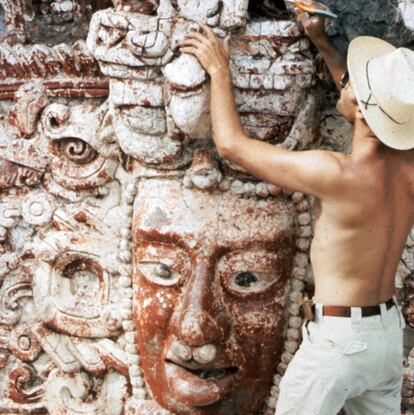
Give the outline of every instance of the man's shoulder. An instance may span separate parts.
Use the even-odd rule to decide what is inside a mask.
[[[411,150],[399,151],[398,152],[398,153],[404,156],[410,162],[414,163],[414,149],[409,149]]]
[[[412,150],[399,151],[401,150],[394,150],[390,151],[390,158],[396,165],[408,170],[408,171],[413,172],[414,172],[414,149],[410,149]]]

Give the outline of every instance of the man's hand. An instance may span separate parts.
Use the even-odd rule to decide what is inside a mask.
[[[186,39],[181,44],[181,51],[192,55],[198,58],[199,62],[210,76],[213,77],[214,75],[229,71],[229,46],[230,36],[226,37],[223,43],[219,42],[219,41],[211,28],[205,24],[199,23],[207,35],[204,35],[194,31],[187,35]]]
[[[302,24],[306,34],[317,48],[328,67],[337,88],[340,92],[341,88],[340,82],[342,76],[347,69],[346,60],[334,46],[325,32],[325,17],[314,15],[310,15],[304,12],[297,7],[294,9],[298,19]],[[322,3],[312,2],[312,6],[316,6],[318,8],[327,8]],[[305,4],[309,5],[309,2]]]
[[[298,19],[302,24],[304,28],[306,34],[315,45],[317,46],[320,41],[326,39],[325,26],[325,19],[323,16],[315,15],[310,15],[297,7],[296,6],[294,10]],[[325,8],[325,6],[320,3],[313,3],[312,5],[316,6],[319,8]]]

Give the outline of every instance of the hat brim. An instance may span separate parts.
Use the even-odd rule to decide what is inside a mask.
[[[399,124],[392,120],[382,111],[378,105],[364,105],[371,93],[369,88],[366,70],[366,66],[368,61],[376,57],[384,55],[395,50],[394,46],[378,38],[367,36],[361,36],[354,39],[350,44],[348,50],[347,65],[353,90],[361,110],[367,123],[378,139],[382,141],[385,145],[398,150],[406,150],[414,148],[414,117],[408,122],[403,124]],[[392,81],[398,84],[398,78]]]

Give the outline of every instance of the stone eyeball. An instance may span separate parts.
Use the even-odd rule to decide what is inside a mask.
[[[252,273],[243,271],[236,274],[235,279],[235,283],[241,287],[250,287],[250,286],[258,281],[256,276]]]
[[[182,281],[182,276],[171,268],[165,264],[157,262],[146,262],[144,261],[139,263],[139,269],[144,277],[149,281],[158,285],[165,286],[170,286],[179,285]]]

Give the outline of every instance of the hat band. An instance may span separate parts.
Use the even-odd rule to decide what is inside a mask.
[[[365,108],[367,111],[369,106],[378,106],[378,107],[390,120],[399,125],[403,125],[406,123],[404,122],[399,122],[396,120],[383,109],[379,104],[375,103],[370,103],[370,101],[373,96],[369,75],[369,64],[371,60],[368,60],[366,64],[366,73],[367,83],[369,90],[370,93],[368,99],[365,101],[361,100],[361,101],[365,106]]]

